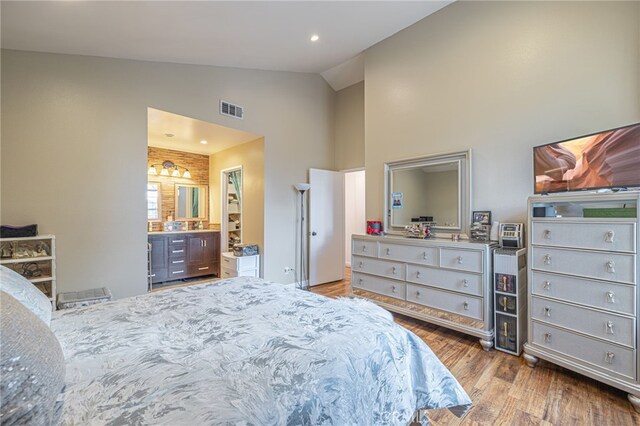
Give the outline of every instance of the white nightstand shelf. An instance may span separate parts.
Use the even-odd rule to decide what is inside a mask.
[[[237,257],[231,252],[222,253],[221,264],[221,272],[220,274],[221,278],[227,278],[243,276],[259,277],[260,261],[260,255],[244,256]]]
[[[56,290],[55,239],[55,235],[41,235],[36,237],[4,238],[0,238],[0,265],[3,265],[25,277],[39,289],[47,295],[52,304],[52,309],[56,310]]]

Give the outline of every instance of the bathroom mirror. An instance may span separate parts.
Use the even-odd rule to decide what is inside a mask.
[[[208,191],[208,185],[198,185],[176,184],[175,187],[175,198],[176,220],[208,220],[207,211],[208,201],[207,197]]]
[[[391,233],[401,233],[405,227],[413,223],[432,222],[432,230],[437,233],[460,234],[467,236],[470,218],[471,150],[455,153],[423,157],[394,162],[385,163],[385,229]]]
[[[147,182],[147,199],[148,221],[161,221],[161,184],[158,182]]]

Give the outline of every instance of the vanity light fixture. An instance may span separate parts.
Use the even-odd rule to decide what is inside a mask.
[[[319,35],[317,34],[313,34],[312,36],[311,34],[310,40],[311,42],[315,42],[319,40]]]
[[[180,177],[190,179],[191,175],[188,169],[182,166],[180,166],[169,160],[165,160],[160,164],[153,164],[149,166],[148,173],[150,175],[158,175],[157,167],[162,167],[162,168],[159,174],[162,176]],[[181,174],[180,169],[184,170]]]

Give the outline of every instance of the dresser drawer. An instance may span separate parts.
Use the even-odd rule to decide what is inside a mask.
[[[168,238],[170,247],[174,247],[185,246],[187,238],[186,235],[170,235]]]
[[[173,258],[186,257],[186,246],[169,246],[168,250],[169,254],[169,258]]]
[[[169,260],[169,264],[170,268],[172,266],[180,267],[181,265],[185,265],[187,262],[185,257],[183,256],[184,257],[174,258],[170,258]]]
[[[440,266],[442,267],[480,273],[483,271],[483,252],[475,250],[463,250],[440,248]]]
[[[230,253],[222,253],[221,259],[222,263],[222,267],[238,271],[250,270],[259,269],[259,255],[251,256],[243,256],[237,257]]]
[[[406,268],[405,264],[398,262],[393,262],[357,256],[353,256],[351,268],[355,272],[362,272],[370,274],[392,278],[392,279],[405,280],[406,276]]]
[[[377,242],[375,241],[360,240],[354,239],[352,242],[352,254],[355,255],[374,257],[377,257]]]
[[[532,333],[530,337],[532,344],[543,347],[585,362],[589,363],[602,369],[614,372],[631,379],[635,380],[636,374],[636,362],[634,350],[624,348],[614,344],[600,341],[583,336],[574,333],[534,321],[532,321]]]
[[[254,277],[258,277],[258,273],[257,269],[253,270],[249,270],[239,271],[227,268],[223,266],[222,268],[221,266],[221,272],[220,274],[221,278],[244,277],[242,276]]]
[[[435,247],[424,247],[385,243],[380,243],[378,257],[382,259],[396,260],[401,261],[427,265],[438,266],[438,249]]]
[[[352,287],[384,295],[401,300],[405,300],[406,296],[406,284],[403,282],[381,278],[364,274],[354,273],[352,275]]]
[[[407,284],[407,301],[438,309],[479,320],[483,320],[483,301],[481,298],[453,293],[436,289],[430,287]]]
[[[533,221],[531,238],[532,244],[539,245],[614,251],[635,252],[635,223],[611,223],[589,222],[574,223],[568,222],[557,222],[553,223],[541,221]]]
[[[482,276],[476,274],[424,267],[413,265],[407,265],[407,281],[460,292],[472,295],[483,296]]]
[[[169,269],[168,279],[170,280],[184,278],[187,274],[187,265],[183,264],[170,264]]]
[[[567,249],[558,249],[538,246],[532,248],[532,268],[538,270],[563,273],[593,278],[635,284],[635,256],[630,254],[596,252],[582,251]]]
[[[590,306],[636,316],[635,295],[635,286],[571,277],[536,271],[532,271],[532,277],[530,285],[532,294]]]
[[[531,318],[537,320],[576,331],[633,348],[635,344],[635,319],[610,313],[544,299],[532,296]]]

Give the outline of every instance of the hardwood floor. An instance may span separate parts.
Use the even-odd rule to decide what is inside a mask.
[[[394,315],[397,322],[423,339],[463,386],[473,401],[474,406],[463,419],[458,419],[447,410],[434,410],[429,412],[429,418],[433,425],[616,425],[640,425],[640,415],[635,412],[627,400],[626,393],[565,369],[541,360],[534,369],[527,367],[523,359],[495,350],[488,352],[482,350],[476,338],[399,315]],[[348,296],[350,282],[349,278],[342,281],[312,287],[313,292],[332,297]],[[351,276],[348,268],[345,277]]]

